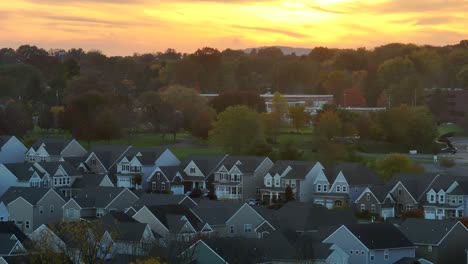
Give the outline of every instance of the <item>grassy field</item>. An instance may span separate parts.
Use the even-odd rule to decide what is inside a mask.
[[[468,133],[462,129],[462,128],[455,124],[451,125],[444,124],[439,126],[438,129],[439,136],[441,136],[449,133],[453,133],[457,136],[465,135]]]
[[[203,148],[171,148],[171,151],[181,160],[192,154],[225,154],[225,153],[222,148],[218,147],[205,147]]]
[[[107,140],[91,141],[90,142],[81,140],[80,143],[87,148],[89,148],[95,145],[131,145],[135,147],[140,147],[155,146],[166,145],[176,143],[178,140],[187,138],[191,136],[186,133],[178,133],[176,137],[176,142],[173,141],[172,134],[166,134],[164,140],[160,134],[154,133],[139,133],[141,134],[136,134],[129,137],[123,137],[119,139],[116,139],[108,141]]]

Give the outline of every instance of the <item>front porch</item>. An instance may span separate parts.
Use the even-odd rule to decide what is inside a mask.
[[[184,188],[184,192],[186,193],[195,189],[205,190],[206,188],[206,182],[204,181],[184,181],[183,184]]]
[[[442,207],[424,207],[424,218],[427,219],[435,219],[439,220],[448,219],[454,219],[458,218],[463,217],[464,213],[463,207],[452,208]]]
[[[240,186],[219,185],[215,185],[215,193],[218,199],[242,199],[242,187]]]
[[[349,196],[346,194],[341,195],[339,194],[331,194],[325,193],[323,194],[318,194],[313,196],[313,202],[316,204],[320,204],[324,206],[329,209],[338,208],[342,207],[348,204],[349,202]]]

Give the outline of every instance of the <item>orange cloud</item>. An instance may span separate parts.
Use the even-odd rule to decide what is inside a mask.
[[[468,37],[466,29],[467,19],[464,11],[468,10],[468,2],[464,0],[266,0],[203,0],[199,1],[181,0],[162,0],[158,1],[142,0],[12,0],[3,2],[0,8],[0,47],[15,47],[25,43],[38,45],[47,48],[62,48],[81,47],[85,49],[99,49],[108,54],[126,55],[135,52],[153,52],[173,48],[185,52],[192,52],[201,46],[213,46],[220,49],[229,48],[243,48],[274,45],[302,47],[326,46],[335,47],[371,47],[391,42],[408,42],[420,44],[447,45]]]

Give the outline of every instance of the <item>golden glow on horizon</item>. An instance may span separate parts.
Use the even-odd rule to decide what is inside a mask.
[[[464,0],[289,0],[226,0],[222,1],[210,0],[199,1],[181,0],[10,0],[0,4],[0,47],[16,47],[22,44],[28,43],[47,48],[62,48],[81,47],[85,49],[99,49],[108,54],[128,54],[161,51],[171,47],[184,52],[192,52],[199,47],[210,46],[220,49],[231,48],[241,48],[276,45],[298,47],[328,46],[333,47],[371,47],[392,42],[408,42],[420,44],[447,45],[468,38],[468,31],[464,28],[468,21],[464,13],[468,8],[468,1]]]

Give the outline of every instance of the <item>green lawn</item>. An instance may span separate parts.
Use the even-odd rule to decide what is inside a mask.
[[[131,145],[135,147],[140,147],[157,146],[171,144],[176,143],[178,140],[190,137],[187,133],[178,133],[176,137],[176,142],[174,142],[172,134],[166,134],[164,140],[160,134],[154,133],[139,133],[141,134],[136,134],[129,137],[123,137],[119,139],[110,140],[110,141],[105,140],[89,141],[91,142],[80,140],[80,144],[87,148],[90,148],[95,145]]]
[[[438,128],[439,137],[440,136],[450,133],[453,133],[458,136],[463,135],[467,134],[466,133],[462,128],[457,125],[453,124],[454,125],[440,125]]]
[[[206,147],[204,148],[172,148],[171,151],[181,160],[192,154],[225,154],[225,152],[222,148],[218,147]]]

